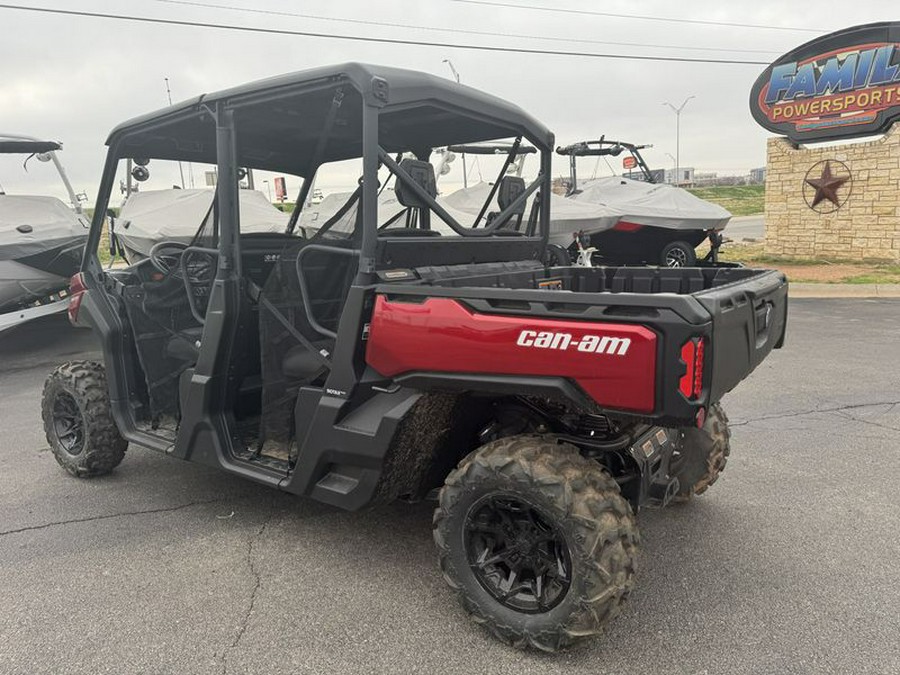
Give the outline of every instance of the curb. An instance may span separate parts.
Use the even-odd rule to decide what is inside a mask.
[[[818,283],[789,283],[789,297],[796,298],[900,298],[900,284],[840,284]]]

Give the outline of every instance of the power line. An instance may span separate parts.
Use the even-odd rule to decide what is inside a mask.
[[[457,28],[439,27],[359,19],[334,17],[277,10],[268,10],[186,0],[152,0],[157,3],[212,9],[218,9],[263,15],[306,19],[372,26],[481,36],[496,38],[498,35],[496,31],[485,31]],[[551,42],[592,44],[648,48],[671,49],[710,52],[733,52],[767,54],[778,54],[771,50],[749,49],[726,47],[712,47],[660,44],[655,44],[547,36],[515,33],[504,33],[502,37],[542,40]]]
[[[141,23],[202,28],[250,33],[259,33],[275,35],[297,36],[371,43],[413,46],[439,47],[443,49],[462,49],[487,52],[589,58],[690,63],[766,66],[770,62],[732,59],[693,58],[670,56],[631,55],[588,52],[562,51],[546,49],[509,47],[500,47],[470,44],[458,44],[436,41],[384,38],[271,28],[239,26],[182,20],[134,16],[96,12],[15,5],[2,3],[0,9],[7,9],[57,15],[109,19]]]
[[[583,10],[535,5],[530,5],[508,2],[498,2],[482,0],[450,0],[454,2],[486,6],[543,11],[569,14],[607,17],[649,21],[734,27],[774,30],[820,33],[829,32],[825,29],[766,25],[762,24],[677,18],[615,13],[590,10]]]

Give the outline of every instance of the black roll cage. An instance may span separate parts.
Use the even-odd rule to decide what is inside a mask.
[[[389,174],[379,191],[379,195],[392,177],[401,181],[458,235],[469,237],[482,237],[491,235],[504,226],[509,218],[540,187],[544,176],[541,172],[515,200],[493,218],[492,222],[481,229],[476,230],[487,209],[490,205],[509,166],[519,154],[532,153],[537,151],[530,146],[522,150],[517,150],[522,137],[518,137],[511,146],[492,146],[508,151],[506,160],[499,172],[498,179],[493,183],[489,194],[471,228],[462,225],[412,178],[397,159],[392,158],[383,148],[379,147],[380,164],[388,168]],[[325,233],[339,220],[347,214],[361,197],[361,188],[364,182],[361,178],[358,187],[341,207],[317,232],[314,238],[318,238]],[[305,180],[297,203],[302,207],[302,200],[308,192],[307,186],[312,183]],[[378,230],[384,230],[389,225],[399,219],[403,212],[401,211],[387,222],[378,226]],[[286,233],[290,234],[299,218],[291,218]],[[493,150],[482,154],[501,154]],[[299,209],[295,208],[295,213],[299,213]]]
[[[396,178],[400,180],[415,193],[418,197],[426,202],[431,210],[456,232],[462,236],[476,237],[481,236],[489,236],[502,227],[511,215],[542,185],[543,174],[539,173],[535,180],[511,203],[494,218],[493,222],[476,231],[479,223],[485,212],[492,202],[500,183],[495,181],[471,229],[462,225],[445,210],[440,204],[409,176],[402,166],[389,156],[384,150],[380,148],[380,157],[382,161]],[[510,152],[503,167],[500,172],[500,178],[504,175],[508,167],[516,156],[515,147],[521,139],[519,136]]]
[[[539,208],[535,232],[524,231],[521,240],[530,239],[544,250],[549,236],[549,205],[552,143],[529,135],[511,125],[508,132],[517,139],[510,146],[484,145],[484,153],[498,154],[504,150],[507,155],[500,178],[520,153],[541,154],[541,165],[537,177],[522,193],[487,225],[478,227],[498,189],[499,181],[495,181],[490,193],[472,227],[464,227],[430,195],[420,187],[379,142],[379,116],[393,109],[368,91],[360,91],[362,104],[362,151],[363,169],[358,198],[362,203],[362,231],[359,245],[360,275],[373,275],[375,268],[375,254],[378,243],[377,202],[380,185],[377,172],[385,165],[395,178],[401,181],[459,236],[470,238],[481,238],[493,236],[526,200],[537,192]],[[237,158],[237,141],[240,131],[235,122],[235,112],[260,102],[277,100],[272,91],[262,90],[257,97],[247,94],[182,108],[176,114],[145,121],[135,130],[113,131],[82,268],[101,270],[96,256],[103,219],[106,213],[119,160],[128,158],[127,143],[131,134],[147,136],[175,122],[199,117],[216,126],[216,162],[219,178],[215,201],[218,206],[220,269],[236,269],[240,268],[238,193],[237,179],[238,163],[255,168]],[[295,228],[316,172],[322,164],[320,160],[335,124],[335,115],[344,102],[346,89],[354,82],[341,81],[333,84],[333,98],[311,162],[312,168],[303,179],[299,197],[287,228],[288,233]],[[453,104],[441,105],[440,101],[429,100],[428,104],[469,120],[473,125],[488,124],[497,125],[497,121],[476,110]],[[306,88],[310,91],[323,91],[322,82],[316,82]],[[358,282],[369,283],[374,280],[369,276]],[[524,137],[531,145],[521,146]],[[227,146],[232,152],[222,152]]]
[[[340,460],[365,468],[382,461],[396,425],[417,397],[411,390],[387,417],[378,414],[377,435],[338,424],[365,399],[354,395],[367,373],[362,343],[379,279],[376,262],[388,270],[421,266],[540,260],[549,235],[549,203],[553,134],[525,112],[505,101],[434,76],[361,64],[346,64],[276,78],[201,97],[122,124],[109,135],[107,155],[82,265],[84,322],[93,326],[102,342],[112,411],[122,435],[132,442],[181,458],[221,467],[234,474],[292,492],[321,498],[324,488],[317,487],[326,460],[335,461],[334,447],[341,447]],[[244,340],[255,281],[242,275],[238,167],[296,174],[309,183],[319,166],[310,166],[338,87],[344,87],[339,116],[318,164],[362,157],[362,179],[357,189],[361,203],[354,237],[338,246],[298,239],[297,267],[304,263],[303,248],[359,259],[357,270],[344,298],[337,327],[309,324],[321,334],[336,338],[319,360],[329,369],[322,387],[303,387],[294,412],[300,411],[295,429],[302,454],[293,470],[246,460],[235,426],[236,373],[245,357]],[[116,183],[120,160],[135,156],[167,160],[189,159],[218,166],[217,197],[219,232],[215,273],[207,298],[195,363],[179,375],[178,394],[181,415],[175,439],[147,425],[145,405],[139,400],[140,368],[135,362],[133,327],[121,306],[122,276],[103,269],[98,254],[101,232]],[[503,216],[476,230],[447,225],[461,236],[378,236],[379,168],[388,166],[420,204],[441,215],[433,198],[422,199],[416,184],[391,156],[410,150],[418,157],[435,147],[519,136],[540,149],[540,173],[525,196],[539,194],[535,231],[506,238],[499,229]],[[378,474],[366,468],[363,484],[340,504],[357,508],[370,500]],[[308,297],[301,308],[315,321]],[[267,302],[257,289],[258,305]]]

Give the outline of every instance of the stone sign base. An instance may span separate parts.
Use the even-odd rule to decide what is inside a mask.
[[[765,201],[765,252],[770,255],[812,259],[840,259],[900,262],[900,124],[896,124],[884,137],[871,141],[847,144],[796,148],[787,138],[769,138],[767,146],[767,167]]]

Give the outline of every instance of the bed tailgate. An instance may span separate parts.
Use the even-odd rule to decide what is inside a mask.
[[[713,324],[710,360],[708,364],[712,371],[709,401],[717,401],[746,377],[775,349],[782,347],[787,324],[788,282],[783,274],[774,270],[761,273],[755,277],[697,293],[693,296],[710,312]]]

